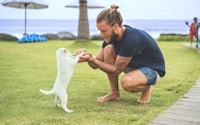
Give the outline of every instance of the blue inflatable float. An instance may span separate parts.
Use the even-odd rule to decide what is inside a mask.
[[[22,37],[22,38],[17,41],[20,43],[25,43],[38,42],[46,42],[48,40],[47,37],[41,35],[33,34],[29,34],[31,35],[26,35]]]

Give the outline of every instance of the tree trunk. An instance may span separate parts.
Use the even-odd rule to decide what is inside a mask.
[[[88,19],[87,8],[87,0],[79,0],[80,7],[79,8],[79,12],[80,10],[79,15],[79,21],[78,30],[78,34],[77,41],[88,41],[90,40],[89,27]]]

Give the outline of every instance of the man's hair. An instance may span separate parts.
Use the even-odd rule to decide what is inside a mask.
[[[197,21],[197,17],[194,17],[193,20],[196,21]]]
[[[96,22],[99,23],[103,20],[104,20],[106,21],[108,25],[113,26],[116,22],[121,28],[123,20],[121,15],[120,12],[117,11],[118,8],[120,8],[116,5],[111,5],[111,7],[100,12],[97,17]]]

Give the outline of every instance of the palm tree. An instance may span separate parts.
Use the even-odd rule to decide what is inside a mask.
[[[79,10],[79,18],[78,33],[77,40],[80,41],[90,40],[89,27],[88,19],[87,6],[87,0],[79,0],[79,5],[80,3]]]
[[[90,40],[89,25],[88,18],[88,14],[87,10],[88,8],[93,9],[100,8],[104,8],[104,7],[96,5],[95,6],[93,2],[93,5],[88,5],[87,0],[79,0],[79,5],[67,5],[64,7],[79,8],[79,18],[78,31],[78,35],[76,40],[79,41],[88,41]]]

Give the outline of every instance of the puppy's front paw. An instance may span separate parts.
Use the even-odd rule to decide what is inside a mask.
[[[78,55],[81,56],[85,55],[84,54],[84,52],[82,52]]]
[[[84,52],[81,52],[81,53],[76,56],[79,57],[80,57],[84,55]]]

